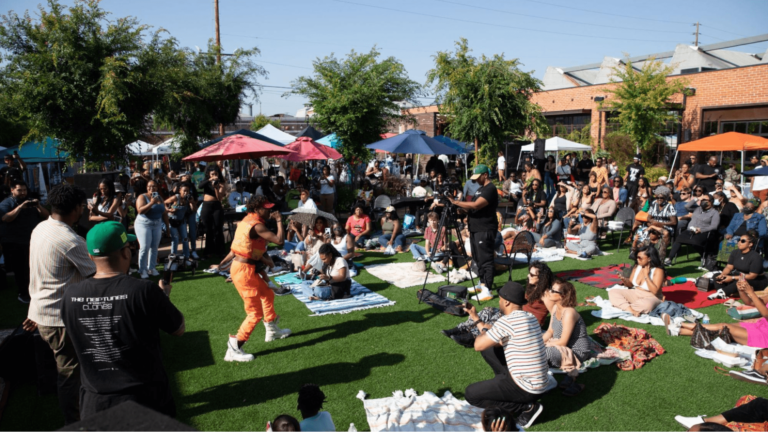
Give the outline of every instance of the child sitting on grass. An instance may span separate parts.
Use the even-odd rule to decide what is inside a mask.
[[[299,391],[297,408],[301,413],[303,419],[300,424],[301,431],[334,431],[336,430],[330,414],[326,411],[320,411],[325,401],[325,395],[316,384],[304,384]]]

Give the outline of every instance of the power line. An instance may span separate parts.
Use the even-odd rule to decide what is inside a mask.
[[[729,31],[716,28],[713,27],[709,25],[704,24],[700,24],[710,29],[722,32],[731,34],[736,36],[743,37],[741,38],[746,37],[746,36],[736,33]]]
[[[459,22],[504,28],[557,35],[599,39],[604,40],[606,36],[596,36],[559,32],[542,30],[534,28],[519,27],[500,24],[496,24],[478,21],[462,19],[405,10],[373,5],[345,0],[331,0],[340,3],[349,4],[377,9],[392,11],[400,13],[422,16],[430,18],[436,18]],[[657,42],[676,43],[680,41],[660,40],[654,40],[625,38],[611,37],[611,39],[616,40],[650,42]]]
[[[554,18],[543,16],[533,15],[490,8],[469,4],[446,0],[434,0],[439,2],[446,3],[495,12],[503,13],[513,15],[542,19],[559,22],[563,22],[573,24],[577,24],[605,28],[612,28],[624,30],[633,30],[658,33],[667,33],[686,34],[688,33],[683,31],[661,30],[654,30],[646,28],[637,28],[621,26],[616,26],[592,23],[561,19]]]
[[[312,68],[299,66],[286,64],[272,62],[260,60],[257,60],[257,62],[269,64],[278,65],[289,67],[304,69],[312,70]]]
[[[348,50],[349,46],[341,43],[334,43],[314,41],[277,38],[254,36],[243,35],[222,33],[223,35],[246,38],[277,41],[297,43],[304,44],[314,44],[338,47],[343,47]],[[422,50],[409,49],[405,48],[397,48],[398,51],[414,52],[423,53],[433,53],[432,51]]]
[[[631,16],[606,12],[579,8],[541,1],[527,0],[523,0],[531,3],[548,5],[550,6],[563,8],[604,15],[611,16],[627,18],[640,20],[667,23],[679,24],[683,24],[687,25],[691,23],[687,22],[682,22],[667,20],[663,20],[633,16]]]

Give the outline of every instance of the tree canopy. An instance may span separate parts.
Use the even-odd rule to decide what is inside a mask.
[[[676,107],[669,99],[674,95],[684,91],[687,81],[682,79],[667,80],[667,76],[673,71],[673,67],[652,59],[645,62],[639,71],[633,66],[631,61],[626,60],[622,66],[615,67],[611,82],[617,84],[614,88],[606,91],[614,96],[600,103],[600,108],[607,108],[617,113],[617,120],[620,125],[621,132],[629,136],[633,143],[645,150],[651,150],[659,140],[658,134],[665,126],[667,122],[678,120],[677,112],[671,110]]]
[[[280,129],[281,123],[279,119],[269,119],[266,115],[260,114],[253,118],[252,123],[251,121],[250,127],[252,131],[257,131],[269,124]]]
[[[538,105],[531,103],[530,99],[534,92],[539,91],[541,82],[529,73],[520,70],[520,62],[516,59],[506,60],[503,55],[485,56],[478,58],[471,56],[467,40],[462,38],[456,45],[456,52],[438,52],[434,57],[436,67],[427,73],[427,85],[435,84],[437,102],[441,104],[440,113],[446,116],[451,136],[462,141],[478,143],[478,161],[491,161],[503,143],[512,139],[533,134],[544,135],[549,129]]]
[[[310,120],[323,130],[335,132],[342,141],[340,151],[347,161],[361,160],[366,161],[371,158],[370,151],[364,146],[382,139],[380,135],[386,132],[390,124],[398,122],[413,122],[412,117],[402,114],[398,102],[409,101],[415,103],[415,98],[421,93],[421,86],[408,78],[405,68],[396,58],[390,57],[379,61],[380,53],[374,46],[369,53],[358,53],[353,51],[343,60],[333,56],[317,59],[313,63],[314,73],[310,76],[302,76],[292,83],[293,89],[290,93],[303,95],[309,99],[309,104],[315,113]]]

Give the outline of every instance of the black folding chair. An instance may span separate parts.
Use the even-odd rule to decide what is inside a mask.
[[[515,260],[514,259],[517,253],[523,253],[527,258],[528,268],[530,265],[535,244],[535,240],[530,232],[526,231],[521,231],[514,237],[511,249],[511,253],[508,253],[505,246],[505,255],[500,257],[495,258],[494,263],[496,264],[508,266],[509,277],[508,280],[512,281],[512,271]]]

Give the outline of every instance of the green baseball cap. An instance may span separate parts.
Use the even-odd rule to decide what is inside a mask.
[[[97,224],[88,232],[86,240],[88,253],[93,256],[106,256],[115,251],[122,249],[127,243],[136,241],[136,236],[127,234],[125,227],[122,223],[115,221],[108,221]]]
[[[473,173],[471,177],[472,180],[477,180],[481,175],[486,173],[490,175],[491,175],[491,172],[489,168],[484,164],[479,164],[474,168]]]

